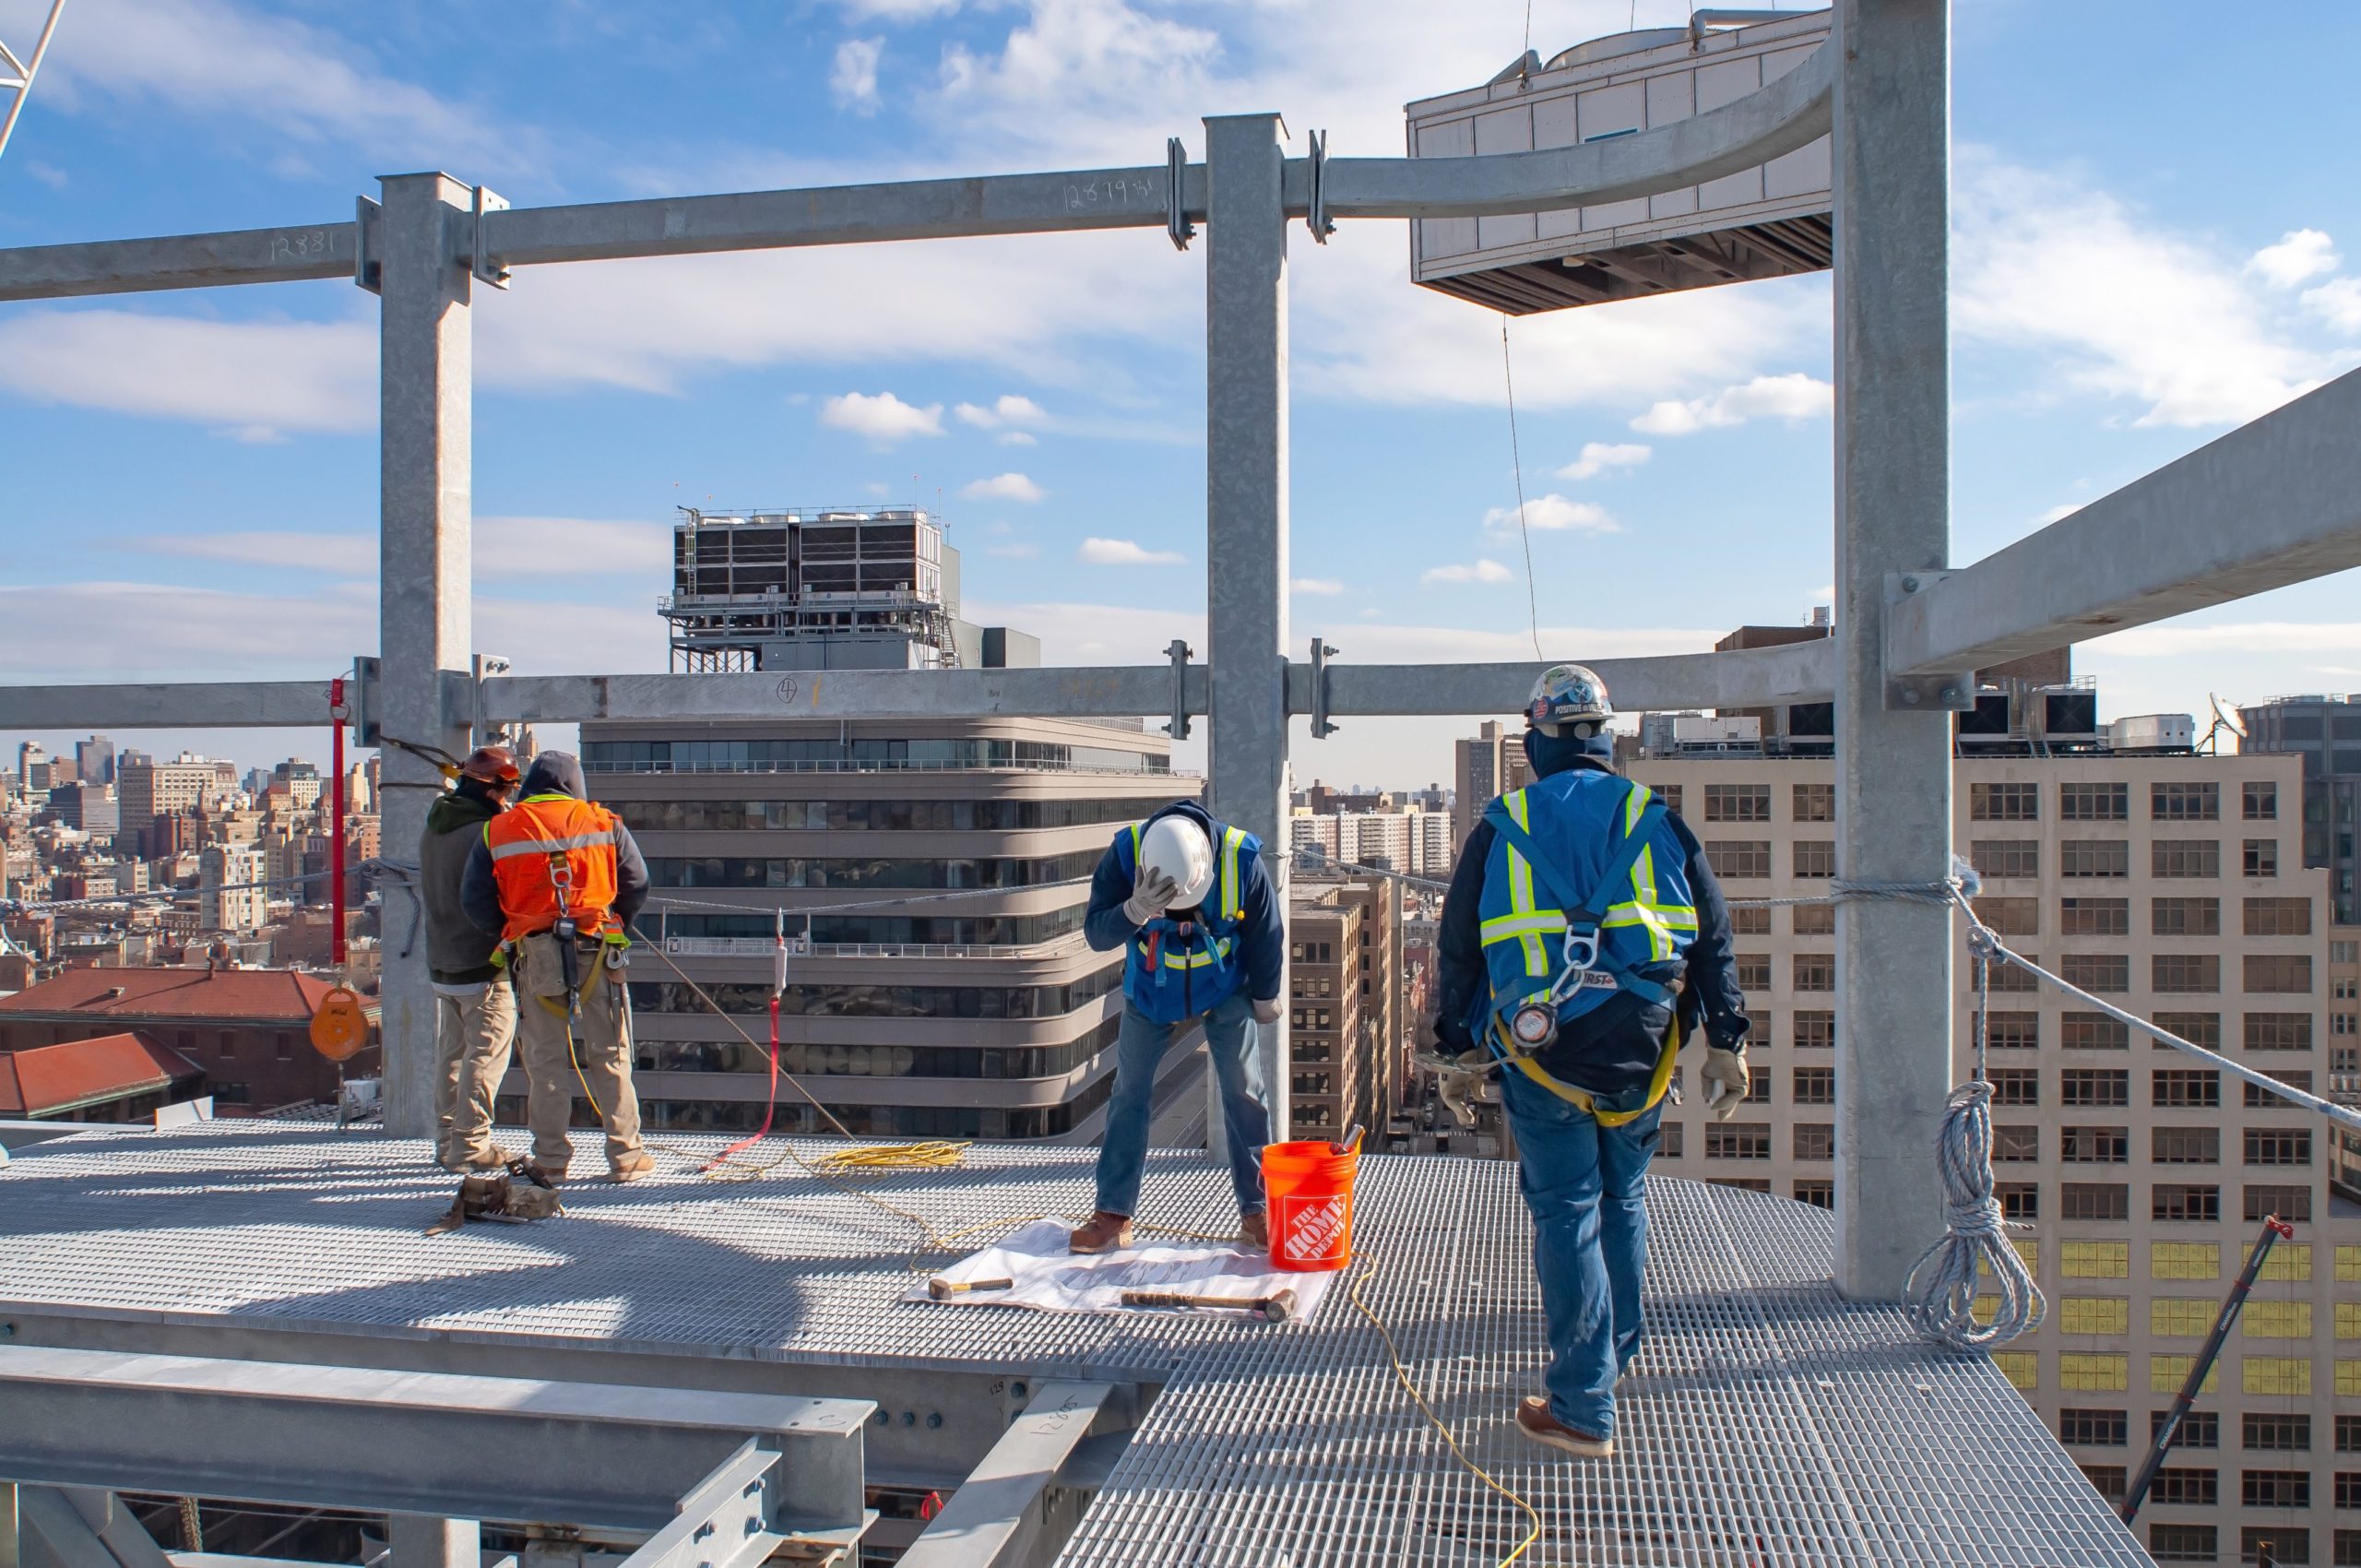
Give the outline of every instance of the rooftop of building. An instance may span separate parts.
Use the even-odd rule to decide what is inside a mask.
[[[49,1117],[167,1088],[179,1082],[201,1076],[203,1069],[186,1058],[135,1031],[0,1052],[0,1116]]]
[[[188,1018],[265,1019],[307,1025],[335,984],[319,975],[282,968],[93,968],[69,970],[0,1001],[0,1013]]]
[[[452,1188],[419,1144],[353,1132],[219,1124],[57,1139],[0,1169],[0,1304],[25,1346],[93,1347],[865,1398],[880,1406],[865,1434],[871,1486],[953,1484],[1014,1418],[1026,1382],[1074,1377],[1137,1386],[1145,1408],[1056,1562],[1072,1564],[1494,1564],[1528,1528],[1522,1513],[1462,1468],[1401,1390],[1384,1342],[1339,1286],[1311,1320],[1280,1325],[1188,1314],[1077,1316],[902,1301],[929,1260],[913,1225],[798,1171],[775,1142],[747,1157],[772,1169],[751,1182],[699,1179],[719,1139],[669,1138],[659,1175],[633,1186],[569,1185],[562,1218],[422,1238]],[[1830,1216],[1786,1200],[1668,1178],[1651,1180],[1650,1337],[1626,1393],[1617,1458],[1572,1464],[1525,1443],[1509,1420],[1516,1398],[1538,1387],[1544,1352],[1528,1225],[1508,1162],[1373,1157],[1363,1160],[1355,1217],[1368,1306],[1391,1332],[1406,1370],[1477,1463],[1541,1512],[1535,1562],[2147,1563],[2145,1556],[2014,1391],[1982,1356],[1928,1348],[1891,1306],[1845,1302],[1830,1286]],[[863,1187],[943,1229],[1088,1207],[1089,1151],[978,1145],[962,1169],[880,1174]],[[1197,1232],[1228,1229],[1226,1179],[1198,1153],[1153,1154],[1143,1222]]]

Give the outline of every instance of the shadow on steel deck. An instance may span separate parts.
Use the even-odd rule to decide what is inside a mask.
[[[787,1168],[753,1183],[702,1181],[682,1159],[644,1183],[572,1187],[562,1220],[424,1238],[454,1182],[424,1163],[424,1146],[363,1134],[222,1124],[68,1138],[26,1152],[0,1173],[0,1311],[14,1342],[876,1398],[884,1421],[868,1432],[872,1480],[953,1484],[1019,1408],[1027,1379],[1106,1377],[1161,1390],[1058,1562],[1204,1568],[1494,1562],[1524,1536],[1523,1516],[1458,1467],[1396,1386],[1379,1341],[1338,1289],[1314,1323],[1271,1326],[1169,1316],[1074,1317],[899,1302],[916,1245],[908,1225]],[[1626,1396],[1616,1459],[1584,1465],[1543,1455],[1509,1424],[1515,1397],[1538,1388],[1543,1355],[1527,1223],[1508,1163],[1378,1156],[1362,1163],[1358,1243],[1377,1261],[1366,1295],[1391,1324],[1413,1372],[1474,1457],[1541,1509],[1548,1530],[1526,1562],[1548,1564],[2145,1564],[2149,1559],[1987,1360],[1916,1344],[1893,1309],[1844,1302],[1828,1283],[1833,1229],[1826,1212],[1778,1198],[1667,1178],[1650,1182],[1649,1340]],[[893,1174],[870,1187],[945,1228],[1090,1206],[1090,1152],[978,1145],[961,1170]],[[1142,1220],[1198,1230],[1228,1229],[1227,1181],[1197,1154],[1153,1155]],[[674,1148],[709,1154],[721,1139],[673,1138]]]

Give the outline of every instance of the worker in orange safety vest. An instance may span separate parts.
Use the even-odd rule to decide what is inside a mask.
[[[604,1123],[609,1170],[615,1181],[634,1181],[654,1169],[641,1140],[639,1107],[632,1081],[632,1028],[627,986],[628,925],[648,895],[647,867],[628,830],[611,812],[587,800],[581,764],[570,754],[547,752],[533,761],[516,805],[486,824],[481,841],[470,853],[461,890],[468,918],[502,939],[500,951],[518,992],[518,1045],[529,1084],[528,1109],[535,1168],[552,1182],[564,1176],[572,1152],[568,1134],[575,1088],[579,1086]]]

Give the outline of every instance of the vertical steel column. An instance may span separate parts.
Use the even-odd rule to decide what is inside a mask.
[[[393,1568],[481,1568],[481,1529],[478,1521],[397,1514],[388,1516],[388,1548]]]
[[[1207,540],[1210,788],[1215,814],[1258,836],[1284,912],[1288,881],[1284,831],[1288,785],[1285,681],[1287,636],[1287,328],[1282,124],[1275,113],[1206,118],[1209,251],[1207,261]],[[1279,1024],[1261,1031],[1261,1063],[1275,1141],[1289,1136],[1288,988],[1283,966]],[[1208,1075],[1209,1140],[1216,1152],[1224,1149],[1217,1090]]]
[[[471,189],[440,173],[383,179],[381,359],[381,699],[376,706],[384,733],[464,754],[469,731],[445,721],[439,672],[468,670],[471,637],[471,328],[469,314]],[[406,924],[394,921],[386,932],[382,991],[386,1126],[396,1136],[432,1136],[434,1011],[422,934],[406,955],[398,942]],[[434,766],[390,746],[383,752],[383,851],[390,860],[414,860],[429,806],[442,786]]]
[[[1837,711],[1838,873],[1842,878],[1934,882],[1948,873],[1951,847],[1952,719],[1924,695],[1915,711],[1887,682],[1881,650],[1886,596],[1898,576],[1944,566],[1948,549],[1948,170],[1950,103],[1948,0],[1837,0],[1832,47],[1839,51],[1834,101],[1836,567],[1840,671]],[[1839,905],[1836,1284],[1857,1299],[1898,1299],[1914,1257],[1941,1233],[1942,1209],[1933,1154],[1952,1071],[1952,915],[1942,907],[1889,901]]]

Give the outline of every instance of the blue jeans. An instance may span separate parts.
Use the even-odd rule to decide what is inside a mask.
[[[1097,1170],[1097,1209],[1128,1217],[1136,1211],[1149,1128],[1156,1070],[1172,1038],[1186,1024],[1157,1024],[1127,1003],[1119,1030],[1117,1071]],[[1203,1017],[1211,1059],[1221,1090],[1233,1184],[1240,1214],[1259,1213],[1265,1207],[1260,1161],[1269,1133],[1251,1001],[1241,992],[1222,1002]]]
[[[1555,1419],[1597,1437],[1614,1434],[1615,1381],[1637,1356],[1643,1338],[1641,1293],[1648,1232],[1642,1180],[1657,1142],[1662,1105],[1619,1126],[1608,1127],[1514,1069],[1502,1069],[1501,1096],[1518,1146],[1521,1188],[1536,1226],[1536,1260],[1552,1360],[1544,1382]]]

